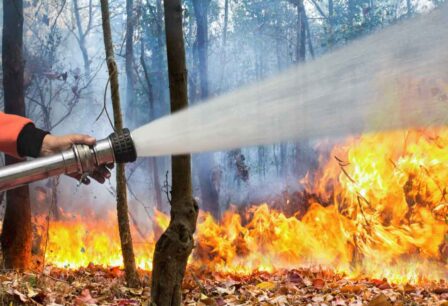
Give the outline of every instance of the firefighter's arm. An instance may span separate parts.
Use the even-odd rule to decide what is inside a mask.
[[[7,114],[0,112],[0,151],[17,158],[27,156],[37,157],[39,155],[43,140],[43,138],[49,133],[36,128],[30,119],[15,115]]]

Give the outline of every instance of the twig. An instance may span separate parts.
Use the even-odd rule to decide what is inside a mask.
[[[110,82],[111,76],[109,76],[108,80],[107,80],[104,92],[103,101],[103,107],[100,113],[96,119],[95,122],[97,122],[104,112],[105,112],[109,122],[113,130],[115,131],[115,127],[114,124],[113,124],[107,109],[106,103],[107,103],[106,101],[108,86]]]
[[[51,279],[55,281],[64,283],[69,285],[72,286],[69,282],[58,278],[54,277],[50,275],[44,274],[43,273],[40,275]]]
[[[421,165],[420,166],[424,171],[429,178],[433,181],[441,193],[442,197],[441,200],[447,201],[446,200],[445,196],[446,194],[446,190],[442,188],[436,180],[431,176],[429,171],[425,166]]]
[[[171,187],[168,182],[168,177],[169,171],[167,171],[165,176],[165,180],[164,183],[162,187],[162,191],[166,194],[167,199],[171,206],[171,200],[170,191]]]
[[[361,200],[360,202],[361,197],[359,195],[357,198],[358,205],[360,209],[362,215],[364,219],[367,226],[367,230],[369,233],[370,235],[370,226],[371,226],[369,221],[368,221],[364,212],[364,210],[361,204]]]

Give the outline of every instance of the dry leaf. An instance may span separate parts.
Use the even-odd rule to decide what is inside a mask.
[[[257,288],[265,290],[271,290],[275,289],[277,285],[276,284],[276,283],[268,281],[264,282],[262,282],[256,285]]]
[[[314,279],[312,284],[314,288],[319,290],[323,289],[325,285],[325,281],[323,279],[317,278],[315,279]]]
[[[407,293],[415,292],[416,291],[416,287],[412,285],[408,284],[406,284],[403,288],[404,292]]]
[[[138,296],[142,295],[143,291],[143,288],[135,289],[137,288],[129,288],[129,292],[133,294],[134,295]]]
[[[392,305],[384,294],[379,294],[370,301],[367,305],[368,306],[392,306]]]
[[[89,289],[85,289],[83,290],[82,291],[80,296],[79,296],[74,300],[74,304],[77,306],[83,306],[94,305],[97,303],[96,299],[92,298]]]
[[[347,286],[343,286],[340,291],[343,293],[353,293],[358,294],[366,288],[358,285],[345,285]]]
[[[441,294],[448,293],[448,288],[437,288],[432,291],[436,294]]]

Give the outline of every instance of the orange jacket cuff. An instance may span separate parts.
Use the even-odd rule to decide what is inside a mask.
[[[0,151],[4,152],[4,153],[17,158],[21,158],[20,157],[17,151],[17,141],[18,137],[24,126],[32,122],[31,120],[26,118],[15,115],[5,114],[0,111]]]

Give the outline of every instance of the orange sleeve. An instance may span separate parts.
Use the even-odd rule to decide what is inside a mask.
[[[15,115],[11,115],[0,112],[0,151],[14,157],[20,157],[17,151],[17,141],[18,137],[24,126],[32,122],[31,120],[26,118]]]

